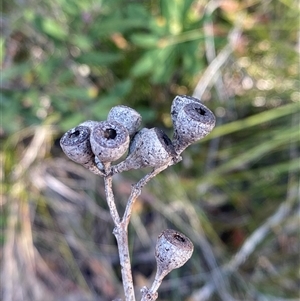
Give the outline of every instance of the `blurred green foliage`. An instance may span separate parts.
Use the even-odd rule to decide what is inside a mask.
[[[214,77],[201,99],[217,116],[218,124],[214,131],[199,143],[188,148],[183,155],[183,161],[148,185],[150,190],[158,200],[149,208],[138,209],[142,220],[153,214],[153,224],[174,225],[184,232],[194,228],[198,221],[180,216],[193,212],[199,221],[215,252],[219,265],[224,264],[238,249],[251,233],[267,220],[280,204],[288,198],[299,177],[299,98],[299,8],[296,0],[247,1],[237,0],[212,1],[204,0],[130,0],[66,0],[42,1],[34,0],[14,1],[4,0],[0,20],[1,100],[1,158],[3,162],[4,196],[0,225],[7,225],[13,216],[10,205],[16,200],[22,209],[25,203],[36,204],[34,221],[30,220],[34,233],[33,241],[42,255],[54,254],[61,266],[55,268],[82,288],[105,295],[97,285],[87,279],[84,270],[70,250],[69,243],[60,229],[59,208],[50,203],[58,199],[68,210],[70,205],[59,193],[55,195],[30,176],[39,168],[41,176],[46,169],[73,191],[88,198],[97,199],[97,205],[106,208],[100,192],[91,183],[90,178],[66,159],[57,145],[57,141],[63,132],[85,120],[104,120],[110,108],[117,104],[124,104],[132,107],[141,113],[145,126],[161,126],[171,135],[172,125],[169,113],[172,99],[178,94],[192,95],[197,83],[201,82],[210,63],[207,42],[212,42],[217,56],[228,44],[231,31],[240,26],[240,35],[229,56],[218,71],[221,76],[221,84]],[[288,298],[296,298],[295,282],[298,277],[293,265],[297,254],[285,244],[293,244],[295,235],[293,215],[263,243],[245,268],[234,276],[241,282],[235,282],[237,294],[241,300],[248,300],[245,285],[249,280],[258,291]],[[81,216],[74,231],[86,252],[108,257],[115,252],[104,248],[111,243],[111,230],[105,232],[99,225],[99,216],[92,210]],[[203,272],[199,262],[204,260],[197,242],[193,265],[182,271],[186,275],[199,275]],[[189,283],[189,290],[181,294],[178,287],[173,285],[173,300],[181,300],[193,290],[198,289],[205,283],[198,279]],[[258,264],[262,254],[271,259],[278,278],[273,278]],[[70,171],[64,175],[60,169],[62,156],[69,165]],[[20,209],[18,229],[22,228],[26,214]],[[137,246],[143,235],[137,237],[133,231],[131,239]],[[208,24],[213,24],[210,36],[206,31]],[[41,134],[48,125],[52,131]],[[287,275],[289,284],[279,275]],[[45,137],[40,145],[38,137]],[[282,257],[286,258],[286,267],[282,261]],[[109,300],[116,296],[107,294]],[[44,230],[49,236],[44,239]],[[210,12],[208,6],[215,7]],[[57,232],[59,241],[56,246]],[[213,300],[220,300],[214,295]]]
[[[139,1],[105,0],[99,1],[86,0],[84,1],[25,1],[21,2],[7,1],[3,4],[2,39],[2,78],[1,107],[3,114],[2,130],[6,135],[31,124],[39,124],[54,114],[54,120],[64,130],[84,119],[103,119],[111,106],[120,103],[126,103],[134,106],[142,111],[146,122],[154,122],[168,107],[174,94],[191,93],[206,63],[205,54],[203,24],[205,19],[217,20],[216,25],[215,44],[218,49],[227,42],[226,35],[234,22],[234,13],[246,12],[245,34],[240,43],[240,55],[255,61],[248,69],[252,72],[252,76],[276,81],[278,77],[283,78],[290,77],[288,73],[293,73],[296,81],[295,65],[290,63],[297,58],[292,48],[296,42],[297,12],[292,9],[294,1],[271,2],[264,12],[262,4],[249,1],[247,5],[234,1],[228,1],[214,17],[209,14],[203,15],[206,2],[189,0],[143,2]],[[273,83],[273,89],[268,89],[263,92],[265,98],[275,97],[278,93]],[[243,99],[238,102],[249,108],[249,95],[243,95]],[[290,93],[287,88],[283,88],[285,94]],[[292,90],[297,85],[290,83]],[[282,9],[287,13],[281,14]]]

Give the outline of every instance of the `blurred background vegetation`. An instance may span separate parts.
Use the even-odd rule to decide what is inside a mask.
[[[178,94],[193,95],[201,99],[217,116],[217,126],[210,136],[185,150],[181,163],[162,173],[148,185],[135,206],[130,231],[133,271],[137,292],[144,285],[150,285],[155,271],[154,248],[157,235],[165,228],[175,228],[189,236],[195,245],[194,256],[184,267],[171,273],[160,289],[160,300],[226,300],[299,300],[299,98],[299,51],[300,47],[299,4],[297,0],[226,0],[222,1],[194,0],[76,0],[3,0],[1,7],[1,130],[2,190],[0,223],[1,295],[3,301],[94,300],[109,300],[123,296],[116,244],[111,232],[113,227],[105,201],[102,180],[66,158],[59,147],[59,139],[65,131],[85,120],[104,120],[110,108],[118,104],[128,105],[140,112],[146,127],[159,126],[172,136],[170,109],[172,99]],[[130,185],[144,175],[144,170],[117,175],[114,186],[121,212],[130,191]]]

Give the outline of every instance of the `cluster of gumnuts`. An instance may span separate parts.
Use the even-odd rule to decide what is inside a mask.
[[[66,155],[72,160],[93,171],[100,168],[102,164],[118,161],[128,150],[126,158],[121,162],[111,167],[112,174],[134,169],[138,169],[146,167],[157,168],[167,164],[171,165],[177,162],[183,150],[191,144],[203,138],[211,132],[215,124],[215,118],[213,113],[197,99],[189,96],[181,95],[174,98],[171,108],[171,113],[174,129],[173,141],[160,129],[155,127],[150,129],[146,128],[139,129],[142,121],[141,115],[133,109],[126,106],[120,105],[113,107],[108,114],[107,121],[86,121],[66,132],[63,136],[60,141],[61,146]]]
[[[61,146],[65,154],[72,160],[97,174],[108,176],[125,171],[150,167],[154,169],[175,164],[181,160],[180,154],[190,145],[203,138],[211,132],[215,125],[215,115],[196,98],[184,95],[174,97],[171,108],[171,115],[174,131],[172,141],[160,128],[140,128],[142,119],[140,114],[130,107],[119,105],[112,108],[108,114],[106,121],[86,121],[71,129],[64,134],[60,141]],[[189,239],[181,233],[167,228],[159,235],[156,247],[157,273],[153,287],[158,286],[162,278],[173,269],[181,266],[191,257],[193,250],[193,245]],[[127,151],[126,157],[115,165],[111,165],[112,162],[119,161]],[[108,163],[110,168],[106,169]]]

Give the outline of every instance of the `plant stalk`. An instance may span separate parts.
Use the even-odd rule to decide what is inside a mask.
[[[122,279],[125,296],[126,301],[135,301],[135,298],[133,282],[131,267],[130,257],[128,243],[128,234],[126,225],[124,223],[120,223],[119,227],[115,227],[113,234],[115,235],[117,242],[120,262]]]

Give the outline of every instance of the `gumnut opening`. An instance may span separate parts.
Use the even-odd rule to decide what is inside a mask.
[[[120,123],[127,129],[130,136],[133,136],[137,131],[141,124],[142,118],[140,114],[138,112],[131,108],[123,105],[119,105],[114,107],[109,111],[107,120],[110,121],[115,121]]]
[[[178,115],[180,111],[186,104],[193,103],[200,103],[200,100],[191,96],[183,95],[178,95],[173,99],[171,107],[171,117],[174,125],[175,123]]]
[[[90,137],[91,129],[87,126],[80,125],[71,129],[64,134],[60,140],[60,144],[62,149],[69,159],[75,162],[80,164],[89,169],[95,167],[94,157],[95,157],[90,144]]]
[[[90,141],[93,153],[96,155],[100,162],[105,163],[112,162],[118,160],[127,150],[129,146],[129,134],[126,128],[121,124],[115,121],[103,121],[98,123],[93,129],[90,137]]]
[[[155,255],[157,263],[157,273],[156,278],[160,279],[164,277],[174,269],[178,268],[184,265],[187,261],[192,255],[194,247],[193,244],[188,237],[181,233],[172,229],[165,229],[158,237],[156,247]]]
[[[194,102],[185,105],[180,111],[174,124],[174,133],[173,142],[175,151],[179,154],[187,147],[191,144],[205,137],[211,132],[215,125],[216,120],[214,114],[205,106],[201,103]]]
[[[135,135],[132,140],[129,149],[129,153],[126,159],[122,162],[113,167],[113,173],[118,173],[129,170],[134,169],[138,169],[146,167],[152,167],[157,168],[162,166],[166,164],[170,164],[175,159],[177,155],[175,151],[172,143],[168,136],[161,130],[157,128],[152,128],[150,129],[144,128]]]

